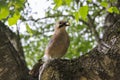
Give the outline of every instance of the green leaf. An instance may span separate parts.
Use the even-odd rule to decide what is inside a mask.
[[[13,17],[9,18],[8,21],[9,25],[11,26],[15,24],[16,24],[20,17],[20,14],[18,13],[14,13]]]
[[[119,14],[119,9],[117,7],[113,7],[113,12],[114,12],[118,14]]]
[[[107,11],[111,13],[113,13],[113,7],[110,7],[110,9],[109,7]]]
[[[76,12],[74,13],[75,19],[78,23],[79,19],[79,15],[78,12]]]
[[[116,0],[110,0],[111,3],[116,2]]]
[[[24,7],[24,4],[25,0],[17,0],[15,4],[14,5],[16,9],[18,9]]]
[[[109,7],[107,11],[111,13],[115,12],[115,13],[119,14],[120,13],[118,8],[114,7],[110,7],[110,9]]]
[[[3,7],[1,8],[0,9],[0,20],[7,18],[9,14],[9,10],[8,7]]]
[[[30,35],[31,37],[33,34],[32,29],[30,27],[26,22],[26,27],[27,31]]]
[[[88,2],[92,2],[92,0],[87,0]]]
[[[71,0],[65,0],[66,4],[69,6],[70,6]]]
[[[106,9],[108,7],[108,3],[106,2],[101,2],[101,6],[105,7]]]
[[[55,5],[56,4],[54,8],[55,9],[61,6],[62,4],[62,0],[54,0]]]
[[[81,8],[80,6],[79,13],[81,17],[81,18],[85,20],[87,16],[88,12],[88,6],[82,6]]]

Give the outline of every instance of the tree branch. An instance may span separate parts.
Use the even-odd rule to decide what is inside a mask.
[[[32,18],[33,19],[26,20],[29,21],[29,20],[33,21],[37,22],[37,21],[49,18],[62,17],[69,17],[67,16],[72,17],[74,16],[72,15],[52,15],[48,16],[41,18],[36,19],[36,20]]]
[[[100,43],[101,39],[100,40],[99,34],[96,29],[96,24],[95,26],[94,21],[90,16],[89,14],[88,16],[88,23],[91,30],[95,36],[95,38],[98,43]]]
[[[93,23],[94,19],[91,18],[90,15],[88,15],[89,21],[87,22],[81,19],[79,19],[79,21],[88,26],[92,29],[91,30],[95,36],[96,41],[99,43],[100,43],[100,38],[98,33],[95,28],[94,21]],[[36,19],[36,20],[32,18],[33,19],[25,20],[28,21],[33,21],[37,22],[41,20],[49,18],[62,17],[69,17],[67,16],[74,18],[72,19],[76,18],[72,15],[50,15],[52,16],[48,16],[41,18]]]

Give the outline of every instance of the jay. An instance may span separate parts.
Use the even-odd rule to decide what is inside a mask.
[[[69,23],[66,21],[59,21],[55,24],[54,33],[45,50],[45,54],[44,55],[43,60],[46,61],[53,59],[57,59],[63,57],[67,51],[68,48],[70,43],[69,37],[66,31],[66,26],[69,26]]]
[[[65,21],[61,20],[63,21],[59,21],[55,24],[54,33],[45,50],[45,53],[43,57],[43,61],[45,62],[42,67],[41,69],[40,67],[39,80],[41,80],[41,76],[47,65],[51,60],[58,59],[64,56],[67,51],[68,48],[70,43],[69,37],[66,31],[66,26],[69,26],[69,23],[66,21]]]

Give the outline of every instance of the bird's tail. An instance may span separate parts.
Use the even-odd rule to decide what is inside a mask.
[[[41,77],[44,71],[47,67],[48,62],[46,62],[40,67],[39,74],[39,80],[41,80]]]
[[[55,59],[49,59],[46,61],[45,62],[40,68],[39,73],[39,80],[41,80],[41,77],[44,71],[48,66],[49,63],[53,60]]]

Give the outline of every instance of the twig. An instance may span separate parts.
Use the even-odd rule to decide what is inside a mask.
[[[99,34],[95,28],[96,27],[94,23],[94,20],[89,16],[91,15],[88,15],[88,19],[89,19],[88,23],[91,29],[91,30],[95,36],[96,41],[99,43],[100,43],[101,39],[100,40]]]

